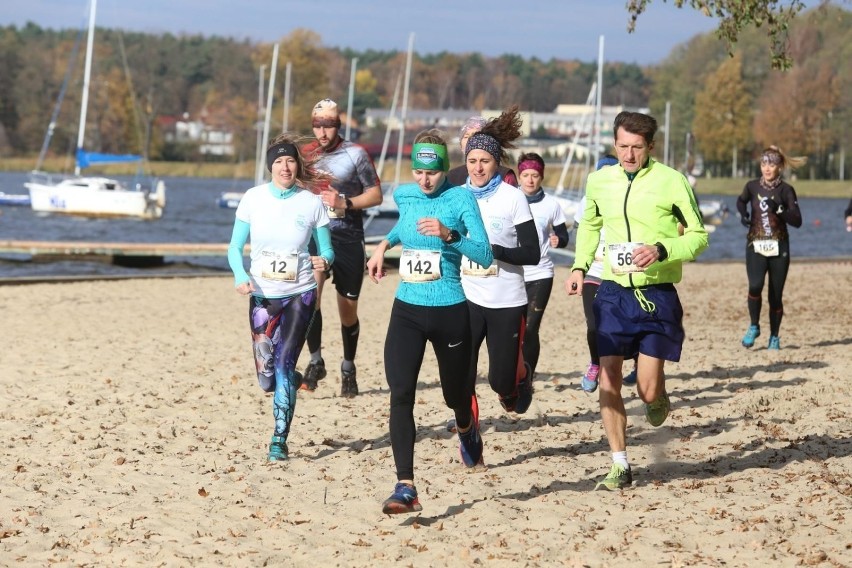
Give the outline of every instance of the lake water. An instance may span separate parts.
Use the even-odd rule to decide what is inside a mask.
[[[94,219],[34,214],[29,207],[0,206],[0,240],[75,241],[172,243],[228,243],[234,220],[234,210],[219,208],[215,200],[222,191],[243,191],[252,185],[249,180],[234,180],[191,178],[164,178],[167,188],[167,206],[162,218],[155,221],[108,219]],[[112,275],[157,275],[218,272],[230,273],[225,256],[191,257],[167,257],[165,266],[153,268],[129,268],[103,262],[76,260],[48,262],[32,262],[27,255],[0,254],[0,278],[53,276]],[[845,199],[799,198],[805,221],[800,229],[791,229],[791,247],[793,258],[852,258],[852,234],[845,231],[843,213],[849,201]],[[735,197],[700,195],[701,199],[722,199],[733,212],[710,236],[710,246],[697,261],[743,260],[745,229],[739,222],[735,209]],[[9,193],[25,193],[26,173],[0,173],[0,190]],[[388,225],[376,221],[367,233],[378,232]],[[569,263],[568,257],[553,257],[560,264]]]

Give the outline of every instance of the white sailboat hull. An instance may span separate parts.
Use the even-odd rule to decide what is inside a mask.
[[[729,214],[729,209],[723,201],[717,200],[699,200],[699,209],[702,215],[705,225],[719,225],[726,219]]]
[[[221,208],[236,209],[245,193],[243,192],[222,192],[216,201],[217,205]]]
[[[104,178],[71,178],[55,184],[34,181],[23,184],[29,191],[32,211],[44,213],[53,213],[93,217],[128,217],[144,219],[156,219],[162,216],[165,203],[165,187],[162,181],[158,182],[156,191],[129,190],[117,181]]]

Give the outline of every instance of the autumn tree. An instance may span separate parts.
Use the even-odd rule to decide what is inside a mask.
[[[691,131],[694,119],[696,86],[704,84],[707,73],[718,66],[723,59],[727,57],[722,45],[709,34],[696,37],[675,49],[663,63],[651,71],[652,86],[649,104],[652,115],[661,118],[666,116],[666,108],[669,107],[669,123],[661,125],[669,130],[662,132],[669,146],[669,165],[677,164],[685,158],[686,151],[680,143],[686,139],[686,134]],[[664,144],[658,142],[656,152],[658,158],[662,160],[666,153]]]
[[[332,98],[345,110],[345,97],[348,80],[332,90],[329,84],[329,64],[331,60],[331,53],[323,47],[321,37],[315,32],[301,28],[295,30],[280,40],[279,65],[275,89],[273,108],[273,124],[280,124],[283,116],[283,90],[284,72],[287,62],[292,63],[289,117],[288,129],[305,134],[311,133],[311,111],[316,102],[324,98]],[[255,61],[257,65],[271,63],[272,46],[265,46],[256,53]]]
[[[827,149],[836,145],[836,132],[829,126],[839,98],[839,80],[826,61],[818,65],[798,66],[786,74],[777,73],[768,81],[766,90],[760,101],[760,108],[754,124],[754,134],[757,141],[764,147],[770,144],[778,145],[790,155],[802,155],[816,158],[817,164],[811,163],[809,167],[813,168],[824,159]],[[811,177],[815,176],[816,172],[812,168]]]
[[[718,164],[733,162],[732,177],[736,177],[736,169],[740,151],[746,149],[752,142],[752,96],[745,88],[742,73],[742,61],[739,53],[734,56],[724,61],[715,72],[707,76],[703,90],[697,93],[695,103],[695,118],[693,124],[693,130],[697,137],[700,150],[706,162]]]
[[[686,4],[702,12],[705,16],[719,18],[719,25],[717,31],[718,37],[727,43],[729,51],[733,52],[733,45],[737,43],[740,33],[748,26],[765,27],[771,41],[771,64],[774,69],[789,69],[793,63],[787,49],[787,33],[790,23],[797,14],[805,8],[803,0],[790,0],[786,3],[779,0],[673,0],[674,5],[679,8]],[[645,10],[652,0],[628,0],[627,6],[629,14],[628,31],[633,32],[639,17]]]

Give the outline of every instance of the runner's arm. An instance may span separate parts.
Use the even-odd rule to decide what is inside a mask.
[[[741,223],[748,228],[750,225],[750,216],[748,212],[748,203],[750,200],[750,196],[747,185],[738,198],[736,205],[741,219]]]
[[[461,219],[466,231],[460,231],[462,237],[458,242],[444,245],[457,249],[462,254],[482,266],[490,266],[494,260],[492,250],[487,233],[474,197],[470,192],[466,191],[461,195],[465,195],[461,215]]]
[[[517,238],[519,246],[512,248],[508,248],[495,244],[490,245],[495,259],[514,265],[537,265],[541,259],[541,251],[537,231],[534,220],[531,219],[516,225]]]
[[[802,218],[801,211],[799,207],[796,194],[794,189],[790,187],[789,191],[785,191],[782,197],[782,199],[784,206],[783,210],[777,213],[779,217],[785,221],[789,225],[798,228],[802,225]]]
[[[335,256],[333,248],[331,244],[331,234],[327,225],[321,227],[317,227],[312,231],[314,240],[317,244],[319,255],[325,259],[330,266],[334,262]]]
[[[565,248],[569,241],[569,234],[565,223],[561,223],[561,224],[553,226],[553,231],[558,239],[558,241],[554,248]]]
[[[250,224],[236,218],[232,232],[232,236],[229,244],[227,256],[229,265],[234,275],[235,281],[235,287],[245,283],[250,282],[250,278],[243,265],[243,256],[244,248],[249,236],[250,230]]]
[[[376,185],[364,189],[362,194],[350,197],[349,200],[352,205],[349,209],[358,209],[362,210],[379,205],[383,202],[383,196],[380,185]]]

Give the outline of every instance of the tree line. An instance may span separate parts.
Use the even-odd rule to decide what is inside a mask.
[[[852,79],[852,12],[830,4],[798,15],[789,24],[786,55],[793,64],[789,71],[774,70],[769,63],[776,48],[762,29],[741,30],[733,46],[713,34],[702,34],[675,48],[661,64],[646,66],[609,61],[604,66],[602,104],[648,109],[663,123],[668,107],[671,163],[686,159],[684,141],[690,132],[707,171],[718,176],[753,168],[754,156],[766,145],[777,144],[789,154],[809,156],[808,176],[812,178],[837,178],[850,142]],[[259,116],[259,69],[265,64],[268,78],[273,45],[198,35],[147,34],[97,28],[86,136],[87,150],[142,153],[155,160],[186,156],[163,136],[164,117],[190,116],[235,133],[236,161],[253,160]],[[54,130],[50,151],[55,155],[69,155],[75,144],[80,101],[85,30],[48,30],[31,23],[20,28],[0,26],[0,156],[24,156],[38,153],[66,76],[67,86]],[[597,72],[596,61],[527,58],[509,54],[497,57],[443,52],[414,56],[408,108],[500,109],[516,103],[525,111],[552,112],[559,103],[584,103]],[[406,52],[326,48],[316,32],[299,28],[281,39],[271,123],[280,127],[283,116],[283,78],[286,63],[292,66],[288,128],[310,135],[310,109],[317,100],[330,96],[345,108],[352,58],[358,58],[353,118],[360,120],[366,107],[389,108],[405,65]],[[380,139],[383,133],[366,133]]]

